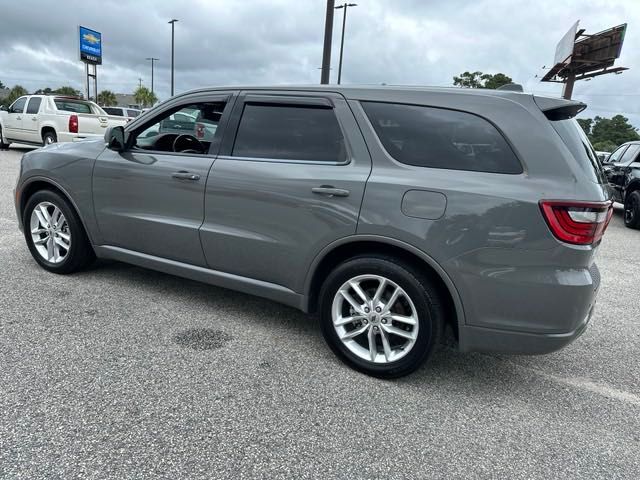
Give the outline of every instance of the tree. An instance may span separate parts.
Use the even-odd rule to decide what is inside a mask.
[[[12,104],[14,101],[20,97],[28,94],[28,91],[23,87],[19,85],[15,85],[10,91],[8,96],[6,97],[5,102],[7,106]]]
[[[5,86],[1,80],[0,82],[0,89],[4,89],[5,87]]]
[[[495,89],[506,84],[512,83],[512,78],[502,73],[492,74],[485,74],[479,71],[473,72],[464,71],[460,76],[453,76],[453,82],[454,86],[458,86],[466,88]]]
[[[134,97],[135,101],[143,107],[152,106],[157,102],[157,96],[153,93],[147,88],[141,85],[134,93]]]
[[[593,119],[589,118],[578,118],[577,121],[580,125],[584,132],[589,136],[590,136],[591,132],[591,128],[593,123]]]
[[[47,87],[43,89],[39,89],[34,92],[34,94],[39,95],[49,95],[53,93],[54,91],[49,87]]]
[[[61,95],[73,96],[80,97],[82,93],[78,90],[77,90],[70,86],[63,86],[53,91],[53,93]]]
[[[597,116],[591,120],[591,118],[577,119],[578,122],[584,130],[595,149],[601,151],[612,151],[619,145],[626,142],[640,139],[637,129],[630,124],[627,118],[622,115],[616,115],[610,119]]]
[[[113,106],[117,104],[117,100],[116,96],[112,91],[108,90],[102,90],[98,95],[98,104],[102,106]]]
[[[596,143],[604,141],[609,141],[618,145],[629,141],[640,140],[640,136],[635,128],[629,123],[627,118],[622,115],[616,115],[609,119],[596,116],[594,119],[594,123],[591,129],[591,142]]]

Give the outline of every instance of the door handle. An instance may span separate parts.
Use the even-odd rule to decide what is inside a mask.
[[[17,116],[16,119],[17,120],[21,120],[21,116]]]
[[[333,186],[323,185],[319,187],[313,187],[312,192],[316,194],[325,195],[331,197],[335,196],[338,197],[347,197],[350,193],[350,191],[345,189],[335,188]]]
[[[32,117],[31,120],[33,121],[37,121],[37,117]]]
[[[178,171],[180,172],[175,172],[172,174],[172,178],[173,178],[181,180],[187,180],[196,181],[200,179],[200,175],[199,175],[184,171]]]

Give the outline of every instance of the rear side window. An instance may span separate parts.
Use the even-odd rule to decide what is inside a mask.
[[[232,156],[275,159],[336,162],[343,162],[347,159],[344,139],[335,115],[331,108],[300,106],[253,104],[247,103],[244,107],[233,149]]]
[[[605,183],[605,181],[600,162],[585,133],[576,120],[572,119],[556,120],[550,122],[578,163],[593,182],[600,183]]]
[[[38,97],[32,97],[29,101],[26,112],[28,114],[37,114],[39,110],[41,103],[42,99]]]
[[[423,167],[511,174],[523,173],[522,166],[500,132],[490,123],[482,118],[472,114],[456,111],[429,107],[390,103],[372,102],[362,102],[363,107],[385,149],[393,158],[402,163]]]
[[[92,112],[91,108],[89,104],[84,102],[71,100],[61,99],[55,99],[54,102],[58,110],[63,111],[78,113],[86,113],[91,114]]]

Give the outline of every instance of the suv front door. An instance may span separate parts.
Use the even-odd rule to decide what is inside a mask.
[[[23,137],[23,120],[24,112],[28,97],[24,96],[16,100],[9,108],[6,117],[4,137],[16,141],[26,141]]]
[[[200,233],[209,268],[283,286],[301,293],[308,267],[323,247],[338,239],[355,234],[366,181],[371,171],[371,162],[368,151],[348,105],[341,95],[297,92],[290,93],[253,91],[241,93],[231,116],[220,152],[209,177],[205,198],[205,220]]]
[[[197,119],[203,118],[217,127],[223,126],[234,95],[230,92],[216,95],[196,95],[170,102],[155,116],[142,124],[131,126],[129,148],[121,153],[106,148],[96,161],[93,178],[93,194],[96,217],[104,246],[113,246],[198,266],[206,266],[198,231],[204,219],[204,192],[208,174],[219,146],[223,128],[217,129],[206,142],[197,140]],[[190,126],[183,124],[180,132],[162,132],[162,123],[184,113],[194,120]]]

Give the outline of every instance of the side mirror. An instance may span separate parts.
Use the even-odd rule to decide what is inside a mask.
[[[6,106],[2,105],[0,105],[0,111],[6,111],[8,110]]]
[[[125,151],[126,147],[126,135],[123,126],[118,126],[116,127],[110,127],[106,130],[105,135],[105,141],[109,149],[121,152]]]

